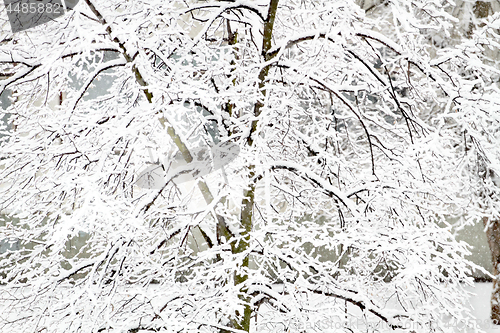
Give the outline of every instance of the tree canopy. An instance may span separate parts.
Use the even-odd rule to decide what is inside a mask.
[[[469,319],[464,286],[471,283],[467,244],[455,241],[450,220],[462,225],[498,215],[497,198],[499,104],[497,59],[499,15],[471,19],[473,27],[459,28],[452,1],[396,0],[360,6],[361,1],[307,0],[228,1],[82,0],[68,14],[44,25],[12,34],[5,23],[0,41],[1,91],[11,90],[13,103],[6,111],[11,126],[2,130],[0,157],[0,211],[14,218],[0,225],[1,237],[20,240],[22,249],[0,253],[0,326],[1,330],[48,332],[235,332],[264,331],[279,325],[292,331],[305,323],[334,323],[349,332],[373,332],[383,327],[411,332],[456,332],[449,320]],[[67,242],[85,234],[85,244],[71,253]]]

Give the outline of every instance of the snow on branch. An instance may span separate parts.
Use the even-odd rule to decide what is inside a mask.
[[[352,200],[337,188],[329,184],[323,179],[318,176],[306,168],[298,164],[291,162],[282,161],[278,162],[270,162],[270,168],[275,170],[280,169],[288,170],[297,174],[311,181],[316,185],[320,187],[323,191],[329,195],[338,199],[351,213],[356,218],[360,218],[361,214]]]
[[[228,10],[233,9],[240,9],[238,8],[246,9],[258,15],[262,22],[265,21],[266,14],[263,9],[263,5],[259,5],[252,1],[253,2],[242,0],[238,0],[236,1],[221,1],[212,3],[208,3],[191,7],[183,11],[184,15],[185,14],[198,10],[201,10],[209,8],[219,8],[220,10],[217,16]]]

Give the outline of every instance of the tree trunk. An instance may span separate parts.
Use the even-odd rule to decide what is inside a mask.
[[[250,243],[250,233],[253,227],[253,212],[255,197],[255,187],[256,189],[255,178],[254,165],[248,166],[249,176],[249,187],[245,189],[241,207],[240,223],[242,230],[239,240],[231,243],[231,246],[233,254],[238,254],[246,252]],[[250,306],[251,297],[248,294],[248,286],[244,285],[248,278],[249,264],[250,258],[248,253],[241,262],[242,274],[235,274],[234,279],[235,287],[240,285],[240,298],[244,305],[244,314],[236,313],[236,318],[232,323],[235,328],[248,332],[250,332],[251,320],[253,310]],[[262,52],[265,61],[270,60],[267,52],[271,49],[274,23],[278,6],[279,0],[270,0],[267,17],[264,22]],[[264,98],[266,96],[265,81],[269,72],[269,66],[265,66],[259,73],[259,87]],[[257,130],[258,119],[252,121],[250,133],[247,139],[248,146],[252,146],[254,141],[252,137]],[[260,100],[254,106],[253,114],[255,118],[258,118],[264,105]]]
[[[483,217],[483,222],[486,230],[486,234],[491,254],[494,278],[493,281],[493,289],[491,299],[491,320],[496,325],[500,325],[500,277],[499,273],[500,265],[500,221],[496,219],[492,220],[487,217]],[[476,1],[473,8],[475,17],[479,19],[487,17],[492,10],[491,3],[486,1]],[[488,170],[485,174],[485,178],[493,175],[492,171]],[[471,35],[474,28],[471,21],[470,28],[470,33]]]
[[[242,203],[241,215],[240,219],[243,230],[241,234],[241,238],[234,244],[232,244],[233,252],[236,253],[243,253],[247,251],[250,241],[250,234],[253,224],[253,210],[255,195],[255,185],[253,182],[254,172],[252,167],[250,170],[250,177],[252,184],[249,189],[245,191]],[[236,327],[249,333],[250,329],[250,324],[252,313],[249,296],[247,292],[249,287],[244,284],[248,279],[248,274],[245,270],[248,272],[250,259],[248,253],[242,261],[241,266],[243,269],[243,274],[235,274],[234,281],[235,285],[242,285],[240,291],[240,298],[244,304],[244,314],[237,314],[240,319]]]
[[[491,255],[494,273],[495,277],[493,281],[493,290],[491,298],[491,318],[494,324],[499,325],[500,323],[500,277],[499,273],[500,267],[500,221],[496,220],[491,220],[484,216],[483,221],[486,229],[486,233]]]

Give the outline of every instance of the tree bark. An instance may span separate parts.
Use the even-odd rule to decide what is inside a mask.
[[[495,276],[493,280],[493,289],[491,299],[491,318],[494,324],[499,325],[500,323],[500,276],[499,272],[500,268],[500,220],[491,220],[484,216],[483,221],[485,226],[488,243],[490,249],[492,262],[493,266],[493,273]]]
[[[254,165],[248,166],[248,177],[249,185],[244,191],[241,207],[240,224],[242,230],[239,238],[231,243],[231,246],[233,254],[240,254],[246,252],[250,244],[250,233],[253,227],[253,211],[255,199],[255,188],[256,190]],[[248,295],[248,286],[244,285],[248,278],[248,274],[250,258],[248,252],[240,264],[243,273],[236,273],[234,277],[234,283],[236,287],[240,285],[240,298],[244,306],[244,314],[236,313],[236,319],[232,322],[236,328],[250,333],[251,319],[253,310],[250,305],[250,295]],[[263,33],[262,53],[265,62],[269,60],[268,51],[271,49],[274,23],[278,7],[279,0],[270,0],[268,10],[268,14],[264,22]],[[266,95],[265,82],[269,72],[269,66],[265,66],[259,73],[259,87],[264,98]],[[254,141],[252,136],[257,132],[258,119],[252,120],[250,133],[247,139],[248,146],[252,146]],[[253,114],[256,119],[259,116],[264,105],[261,101],[257,101],[254,107]]]
[[[496,219],[491,219],[484,216],[483,221],[485,227],[487,239],[490,250],[494,276],[493,283],[493,289],[490,302],[491,302],[491,320],[496,325],[500,325],[500,277],[499,273],[500,265],[500,220]],[[492,10],[491,3],[484,1],[476,1],[473,8],[475,17],[479,19],[487,17]],[[492,172],[488,170],[484,177],[491,177]],[[475,27],[470,23],[470,35],[472,31]]]

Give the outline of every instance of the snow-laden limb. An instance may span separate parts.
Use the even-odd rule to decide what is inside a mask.
[[[102,72],[112,69],[119,66],[124,66],[128,63],[123,59],[118,59],[113,61],[109,61],[99,65],[94,71],[93,75],[86,80],[88,81],[85,82],[80,90],[77,95],[78,96],[75,102],[74,101],[73,111],[77,106],[77,105],[81,99],[82,99],[89,88],[90,86]]]
[[[297,175],[304,177],[308,179],[317,185],[328,194],[338,199],[344,206],[348,208],[351,214],[357,219],[361,215],[356,206],[351,199],[337,188],[329,184],[324,180],[300,165],[296,163],[284,161],[276,161],[269,165],[271,169],[285,169],[292,172],[297,173]]]
[[[319,38],[326,39],[334,43],[336,42],[335,35],[342,35],[341,31],[312,30],[314,31],[307,31],[299,33],[290,37],[279,45],[275,46],[267,52],[271,56],[281,55],[288,48],[290,48],[302,42],[313,40]],[[396,43],[382,34],[371,30],[357,30],[354,34],[358,37],[369,39],[377,42],[389,48],[400,56],[403,52],[400,46]]]
[[[190,13],[194,11],[215,8],[219,8],[220,10],[218,15],[226,11],[240,9],[238,8],[246,9],[255,13],[263,21],[265,21],[266,14],[263,8],[267,7],[267,3],[263,2],[259,4],[255,1],[236,0],[238,1],[228,1],[208,3],[201,5],[195,5],[183,11],[184,14]]]

